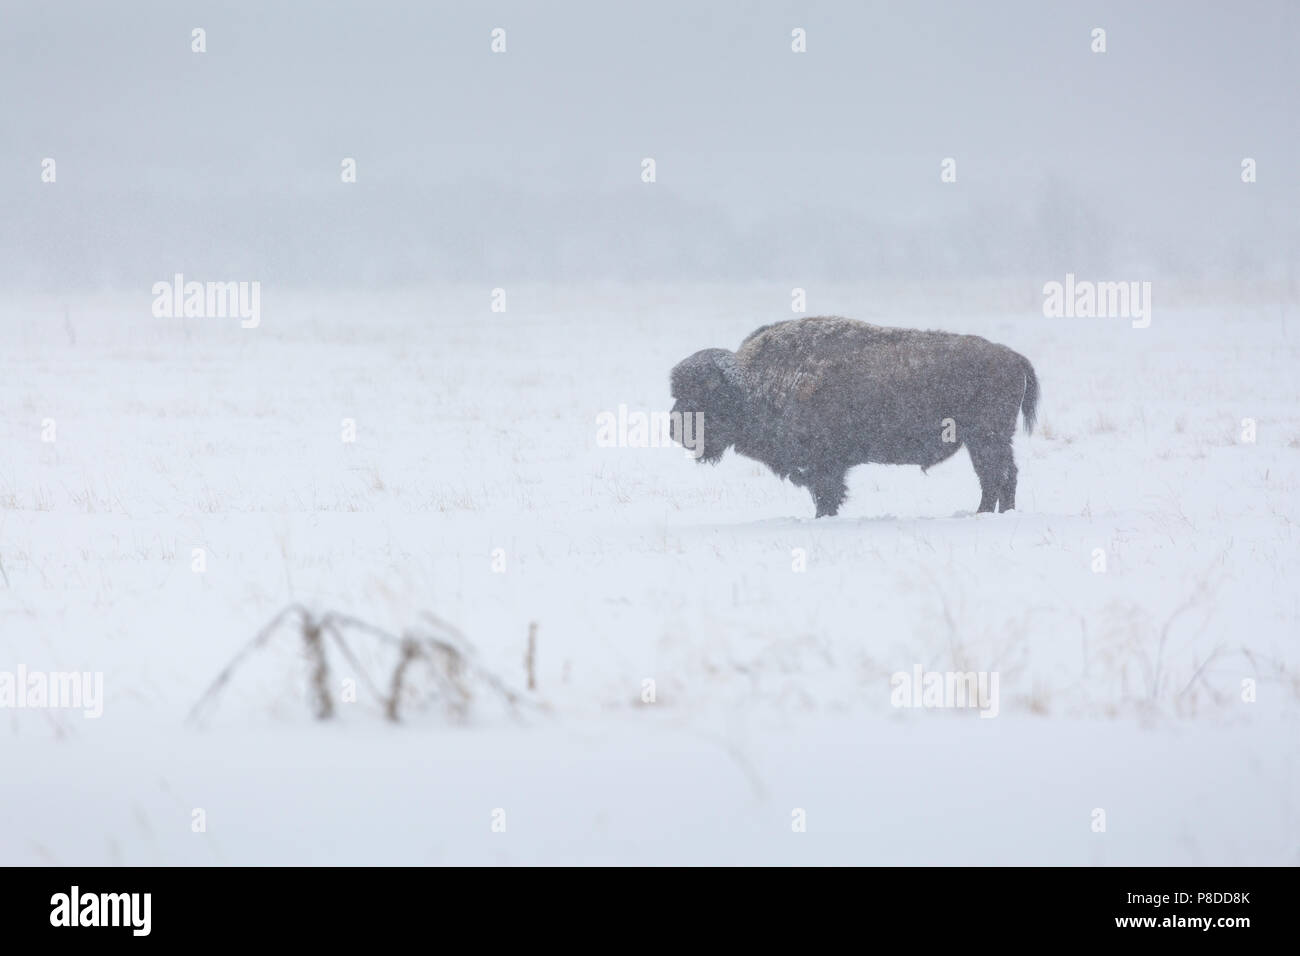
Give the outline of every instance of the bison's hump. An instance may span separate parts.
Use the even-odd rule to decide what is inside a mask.
[[[878,389],[892,389],[896,393],[949,388],[948,377],[968,378],[967,370],[1019,361],[1010,350],[973,335],[880,326],[838,316],[817,316],[778,322],[757,329],[746,338],[736,354],[756,397],[773,406],[803,403],[827,389],[842,398],[855,394],[864,398]]]
[[[814,340],[819,338],[841,334],[861,334],[866,331],[884,332],[890,329],[860,321],[838,316],[813,316],[803,318],[786,320],[762,326],[750,333],[742,342],[741,351],[752,343],[762,342],[766,340],[781,341],[800,339]]]

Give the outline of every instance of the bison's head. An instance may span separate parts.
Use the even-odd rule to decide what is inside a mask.
[[[743,426],[745,407],[744,375],[734,353],[724,349],[713,348],[698,351],[675,366],[671,374],[671,390],[675,401],[671,423],[671,436],[674,441],[699,449],[697,461],[716,463],[737,439]],[[691,422],[701,425],[691,433]],[[685,420],[687,414],[692,416],[690,423]]]

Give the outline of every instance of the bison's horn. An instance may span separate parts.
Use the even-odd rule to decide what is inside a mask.
[[[720,374],[724,383],[737,388],[743,388],[745,381],[744,371],[736,360],[735,352],[720,348],[712,348],[699,351],[680,362],[673,372],[674,383],[683,380],[696,379],[707,371],[715,371]]]

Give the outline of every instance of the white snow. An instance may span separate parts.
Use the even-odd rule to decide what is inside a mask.
[[[1300,518],[1300,415],[1294,293],[1155,287],[1152,326],[1136,330],[1124,319],[1045,319],[1034,283],[990,288],[810,288],[809,312],[983,334],[1032,360],[1043,387],[1037,432],[1017,438],[1019,512],[973,516],[979,489],[966,452],[931,470],[859,466],[840,517],[815,521],[809,496],[734,453],[715,468],[694,464],[677,448],[597,448],[600,411],[668,409],[667,371],[699,347],[735,347],[753,327],[789,316],[788,286],[540,286],[508,288],[508,311],[491,313],[488,287],[309,297],[263,284],[261,327],[242,330],[237,319],[154,319],[149,293],[5,300],[0,316],[0,669],[104,672],[104,717],[57,710],[0,709],[0,863],[578,863],[1275,864],[1300,862],[1297,522]],[[397,633],[431,610],[465,632],[483,665],[521,689],[528,625],[538,624],[537,708],[515,720],[486,702],[459,728],[429,711],[393,727],[365,692],[328,724],[310,719],[301,651],[287,634],[237,673],[207,721],[187,725],[186,712],[233,654],[290,601],[349,613]],[[893,708],[889,675],[927,669],[999,673],[999,716]],[[206,550],[206,572],[191,571],[193,548]],[[191,832],[194,808],[206,811],[206,833]],[[343,419],[356,421],[356,443],[341,441]],[[791,832],[794,810],[806,811],[807,833]],[[331,680],[357,676],[336,656]],[[655,680],[656,702],[642,703],[644,680]],[[1243,441],[1243,418],[1256,421],[1256,441]],[[387,662],[365,655],[379,681]]]

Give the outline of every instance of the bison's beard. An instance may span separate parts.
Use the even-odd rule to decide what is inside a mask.
[[[700,451],[695,460],[699,463],[717,464],[724,456],[733,443],[728,436],[715,436],[711,434],[706,423],[702,445],[695,446]],[[681,442],[680,436],[675,436],[675,440]]]
[[[735,429],[730,419],[716,412],[711,412],[705,409],[701,415],[697,411],[684,407],[680,401],[673,410],[675,414],[671,421],[670,433],[673,441],[698,453],[695,458],[697,463],[717,464],[735,441]],[[692,427],[689,435],[683,436],[678,413],[684,420],[688,415]]]
[[[706,441],[705,449],[703,453],[696,459],[697,463],[716,465],[722,460],[729,445],[722,445],[711,449]]]

